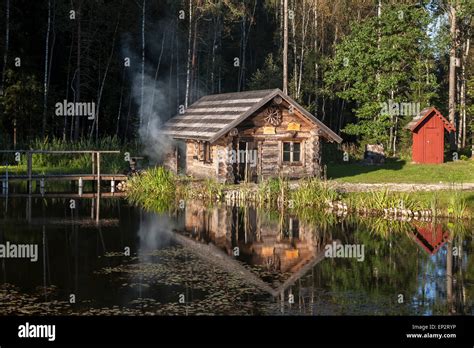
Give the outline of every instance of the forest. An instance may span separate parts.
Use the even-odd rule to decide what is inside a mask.
[[[52,142],[69,146],[76,143],[98,144],[102,141],[119,144],[136,143],[149,148],[159,141],[159,128],[162,123],[204,95],[219,93],[276,88],[280,88],[345,139],[343,147],[357,153],[368,143],[383,144],[387,153],[396,157],[410,156],[410,133],[403,128],[418,111],[428,106],[435,106],[456,128],[448,143],[451,151],[459,151],[469,158],[473,141],[474,89],[473,51],[470,47],[473,23],[474,3],[467,0],[219,0],[134,0],[46,0],[42,1],[2,0],[0,7],[0,39],[1,67],[0,91],[1,149],[37,147]],[[69,117],[58,111],[66,109],[69,102],[94,104],[95,117]]]

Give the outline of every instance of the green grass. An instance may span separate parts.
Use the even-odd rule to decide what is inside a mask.
[[[153,210],[161,212],[171,209],[175,201],[177,193],[176,178],[174,174],[162,167],[154,167],[156,168],[151,168],[141,174],[133,176],[127,181],[127,197],[132,203],[140,205],[149,210]]]
[[[328,164],[327,169],[327,178],[335,180],[339,182],[354,183],[453,183],[470,183],[474,182],[474,161],[461,161],[449,162],[441,164],[414,164],[403,161],[390,161],[380,166],[366,166],[358,163],[338,164]]]
[[[428,210],[435,208],[441,212],[443,216],[457,218],[470,217],[474,215],[474,192],[453,190],[445,190],[447,191],[425,192],[390,192],[386,191],[364,192],[357,192],[345,193],[342,200],[348,203],[349,206],[356,207],[366,207],[370,209],[399,208],[402,206],[407,209],[418,210]]]
[[[65,141],[55,138],[47,138],[43,140],[36,139],[27,145],[18,146],[17,148],[23,150],[29,149],[54,151],[71,150],[75,151],[94,150],[115,150],[122,152],[119,154],[103,154],[101,157],[101,173],[111,174],[121,173],[128,168],[128,164],[124,159],[124,152],[128,152],[135,156],[138,152],[138,144],[130,144],[122,145],[117,137],[106,137],[101,139],[97,142],[87,139],[80,140],[76,142]],[[89,173],[92,171],[91,154],[33,154],[33,174],[60,174]],[[0,154],[0,172],[3,176],[7,169],[4,164],[9,163],[8,170],[9,174],[27,174],[26,160],[26,156],[22,154],[19,165],[15,161],[13,152],[7,154]]]
[[[66,174],[87,173],[92,171],[90,164],[87,168],[81,167],[59,166],[33,166],[33,174]],[[26,165],[15,165],[11,166],[8,166],[8,171],[9,175],[23,175],[27,174],[27,169]],[[0,166],[0,175],[5,175],[7,168],[6,166]],[[103,172],[103,168],[101,171]]]

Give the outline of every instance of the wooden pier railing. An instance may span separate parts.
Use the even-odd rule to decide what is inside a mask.
[[[11,175],[6,171],[5,175],[0,176],[3,186],[2,184],[3,191],[8,191],[8,183],[11,181],[22,181],[26,180],[28,183],[28,193],[32,194],[32,182],[36,180],[40,182],[40,187],[44,187],[44,181],[78,181],[79,192],[82,192],[83,181],[95,181],[97,184],[97,193],[100,193],[100,185],[101,181],[111,181],[111,192],[114,192],[115,188],[115,181],[118,180],[123,181],[127,180],[127,176],[123,174],[101,174],[101,154],[120,154],[120,151],[106,150],[102,151],[94,150],[66,151],[30,150],[0,150],[0,153],[13,153],[26,154],[27,160],[27,171],[26,175]],[[91,173],[77,174],[33,174],[33,154],[91,154],[91,163],[92,171]]]
[[[45,181],[69,181],[78,183],[78,191],[77,196],[81,197],[92,196],[88,194],[83,193],[83,185],[84,181],[96,182],[96,191],[92,195],[98,198],[98,204],[100,200],[101,192],[101,182],[106,181],[110,181],[110,192],[113,196],[115,192],[115,182],[127,181],[127,175],[123,174],[103,174],[101,171],[101,155],[106,154],[120,154],[120,151],[110,150],[87,150],[69,151],[65,150],[61,151],[37,150],[0,150],[0,154],[4,153],[25,154],[27,161],[26,175],[12,175],[8,173],[8,165],[4,175],[0,176],[2,183],[2,195],[8,195],[9,187],[9,182],[18,181],[26,181],[28,189],[27,195],[33,195],[32,182],[36,180],[39,184],[41,195],[45,196]],[[91,162],[92,172],[80,174],[33,174],[33,156],[37,154],[91,154]],[[99,210],[99,204],[95,207]]]

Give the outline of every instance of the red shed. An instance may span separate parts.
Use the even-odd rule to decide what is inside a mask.
[[[444,163],[444,130],[447,130],[448,132],[455,131],[455,127],[434,107],[430,107],[422,110],[418,116],[414,117],[412,121],[405,127],[413,133],[412,156],[412,160],[417,163]]]

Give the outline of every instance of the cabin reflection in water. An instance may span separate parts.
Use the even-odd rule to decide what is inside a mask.
[[[185,212],[185,232],[197,240],[215,245],[229,255],[252,266],[262,266],[267,270],[282,273],[294,274],[322,254],[325,245],[332,242],[326,233],[316,233],[315,227],[302,222],[295,217],[276,214],[272,217],[268,214],[264,214],[251,207],[217,207],[209,209],[198,203],[193,202],[187,204]],[[238,249],[238,255],[234,254]]]

